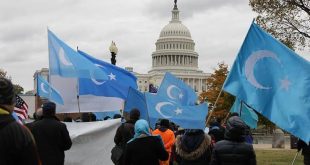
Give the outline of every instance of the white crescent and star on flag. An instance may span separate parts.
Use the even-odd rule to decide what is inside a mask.
[[[181,89],[174,85],[170,85],[169,87],[168,85],[167,92],[167,96],[171,99],[175,100],[179,99],[179,100],[183,98],[184,95],[183,94]],[[178,92],[177,96],[178,98],[175,97],[172,93],[173,89],[176,89]]]
[[[181,100],[183,98],[184,94],[183,94],[181,89],[175,85],[169,85],[166,92],[169,99],[172,99],[171,102],[167,101],[168,102],[161,102],[157,103],[155,108],[158,113],[163,117],[166,118],[170,118],[174,116],[181,115],[183,113],[183,109],[180,108],[174,104],[172,100]],[[171,106],[176,109],[174,110],[173,110],[175,115],[167,115],[162,112],[162,107],[164,107],[165,106]],[[177,91],[178,92],[173,92],[173,91]]]
[[[247,59],[245,63],[245,75],[247,80],[250,84],[258,89],[262,89],[267,90],[271,89],[272,87],[265,86],[259,83],[256,78],[254,74],[254,68],[257,62],[262,59],[265,58],[270,58],[278,62],[282,68],[282,64],[280,60],[276,54],[274,52],[266,50],[260,50],[252,53]],[[283,79],[279,80],[280,82],[280,89],[285,89],[283,90],[288,91],[291,84],[291,83],[288,78],[288,76],[287,76]]]
[[[72,66],[73,64],[69,61],[66,59],[66,57],[64,49],[61,47],[60,48],[58,52],[59,59],[63,65],[68,66]]]
[[[97,85],[100,86],[98,85],[102,85],[108,81],[106,81],[99,81],[92,77],[91,78],[92,82]],[[108,82],[109,81],[114,80],[116,81],[116,74],[115,76],[112,72],[108,75],[109,78]],[[96,66],[102,68],[104,71],[104,67],[102,65],[96,64],[95,63]]]
[[[45,85],[46,84],[42,83],[41,82],[40,87],[43,92],[48,94],[49,92],[45,89]]]
[[[162,117],[167,118],[172,118],[173,116],[182,114],[183,112],[183,110],[178,107],[176,107],[173,103],[169,102],[160,102],[156,104],[155,109]],[[174,110],[175,114],[175,115],[167,115],[162,112],[162,107],[164,107],[165,106],[172,106],[172,107],[177,109]]]

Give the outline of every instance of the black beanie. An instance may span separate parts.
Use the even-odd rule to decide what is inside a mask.
[[[170,123],[168,119],[162,119],[160,122],[160,126],[167,128],[171,127],[170,126]]]
[[[10,80],[3,77],[0,77],[0,104],[3,104],[10,105],[14,103],[15,93],[14,94],[14,89],[13,85]]]
[[[244,141],[244,139],[246,132],[245,132],[247,128],[246,124],[242,121],[240,117],[236,116],[233,116],[228,119],[225,130],[225,137],[228,139],[236,141]]]
[[[48,102],[44,103],[42,108],[43,112],[43,116],[51,116],[55,115],[56,108],[56,104],[52,102]]]

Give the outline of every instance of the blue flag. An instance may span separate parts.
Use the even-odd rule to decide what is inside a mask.
[[[145,99],[145,95],[139,91],[135,89],[131,88],[130,88],[128,92],[128,95],[126,101],[125,100],[124,112],[130,113],[130,112],[133,108],[137,108],[140,112],[140,119],[144,119],[148,121],[149,119],[148,120],[147,108]]]
[[[257,115],[252,108],[247,106],[247,105],[237,98],[236,98],[234,103],[230,111],[231,113],[233,112],[237,112],[242,120],[251,128],[253,129],[257,128],[258,117]]]
[[[77,52],[82,55],[84,57],[89,60],[95,65],[101,68],[102,70],[108,74],[109,79],[104,81],[95,79],[95,78],[88,79],[82,78],[79,79],[79,94],[82,95],[86,95],[88,94],[98,96],[116,97],[124,99],[126,99],[128,93],[129,87],[131,87],[135,89],[137,89],[136,77],[131,73],[127,71],[126,70],[116,66],[97,59],[92,57],[89,55],[81,51]]]
[[[197,96],[195,92],[191,87],[186,84],[181,80],[172,75],[171,73],[167,72],[166,73],[162,82],[160,86],[157,94],[162,96],[171,101],[184,106],[191,105],[195,105],[195,103],[197,100]]]
[[[206,116],[208,112],[208,107],[206,103],[194,106],[183,106],[174,102],[170,101],[171,100],[158,95],[147,93],[145,93],[146,103],[147,101],[148,113],[151,127],[154,128],[157,121],[164,118],[169,120],[175,123],[181,127],[187,129],[203,129],[205,128],[205,124]]]
[[[49,99],[50,100],[59,104],[65,105],[64,104],[64,102],[61,96],[58,91],[51,86],[44,78],[39,75],[37,75],[37,93],[40,97],[44,97]]]
[[[48,29],[48,37],[49,59],[49,70],[51,75],[59,75],[63,77],[71,77],[90,78],[94,78],[103,80],[107,80],[108,78],[107,74],[98,67],[75,51],[58,38],[50,31]]]
[[[305,141],[310,141],[310,132],[305,128],[310,128],[310,63],[301,57],[271,36],[254,23],[252,23],[247,35],[237,57],[227,78],[223,86],[224,90],[244,101],[251,107],[266,117],[280,127]]]

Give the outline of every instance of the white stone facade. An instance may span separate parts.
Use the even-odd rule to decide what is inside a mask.
[[[133,73],[138,77],[137,83],[138,83],[139,90],[144,92],[149,90],[149,84],[151,83],[158,87],[163,79],[165,72],[169,72],[181,79],[186,83],[192,87],[195,91],[199,93],[206,90],[206,78],[211,75],[206,73],[198,69],[198,54],[195,50],[195,44],[191,37],[190,32],[187,27],[183,25],[179,18],[179,11],[176,4],[172,11],[172,18],[170,22],[163,28],[160,34],[159,38],[155,44],[156,46],[156,51],[152,53],[152,69],[146,74]],[[132,70],[132,68],[127,68],[128,70]]]

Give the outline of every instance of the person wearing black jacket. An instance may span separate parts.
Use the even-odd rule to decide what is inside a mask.
[[[118,128],[114,137],[114,141],[116,145],[121,146],[122,149],[125,150],[125,147],[128,141],[132,138],[133,138],[134,134],[135,134],[134,130],[134,126],[137,120],[139,120],[140,116],[140,111],[137,109],[131,109],[129,117],[130,119],[124,123]],[[125,164],[123,155],[122,157],[121,155],[120,161],[119,159],[118,165],[123,165]]]
[[[55,117],[56,104],[52,102],[48,102],[43,104],[43,114],[42,119],[34,123],[31,130],[37,143],[38,147],[38,151],[42,161],[42,165],[63,165],[65,156],[64,151],[71,149],[72,142],[65,124],[60,122],[56,116]]]
[[[211,158],[211,165],[256,165],[256,157],[255,152],[252,145],[245,142],[245,138],[247,126],[238,116],[234,116],[230,118],[229,118],[227,122],[227,124],[225,130],[224,140],[217,142],[214,147]]]
[[[153,136],[151,135],[149,126],[146,120],[141,119],[136,122],[134,130],[135,130],[135,135],[130,141],[129,140],[125,149],[124,157],[124,161],[126,165],[159,165],[159,160],[164,161],[168,160],[169,156],[168,152],[166,151],[164,147],[163,142],[160,136]]]
[[[15,101],[15,96],[13,86],[10,80],[4,78],[0,78],[0,165],[39,165],[40,163],[39,157],[36,148],[35,143],[31,134],[29,130],[25,127],[16,122],[11,113],[12,113],[14,107]]]

